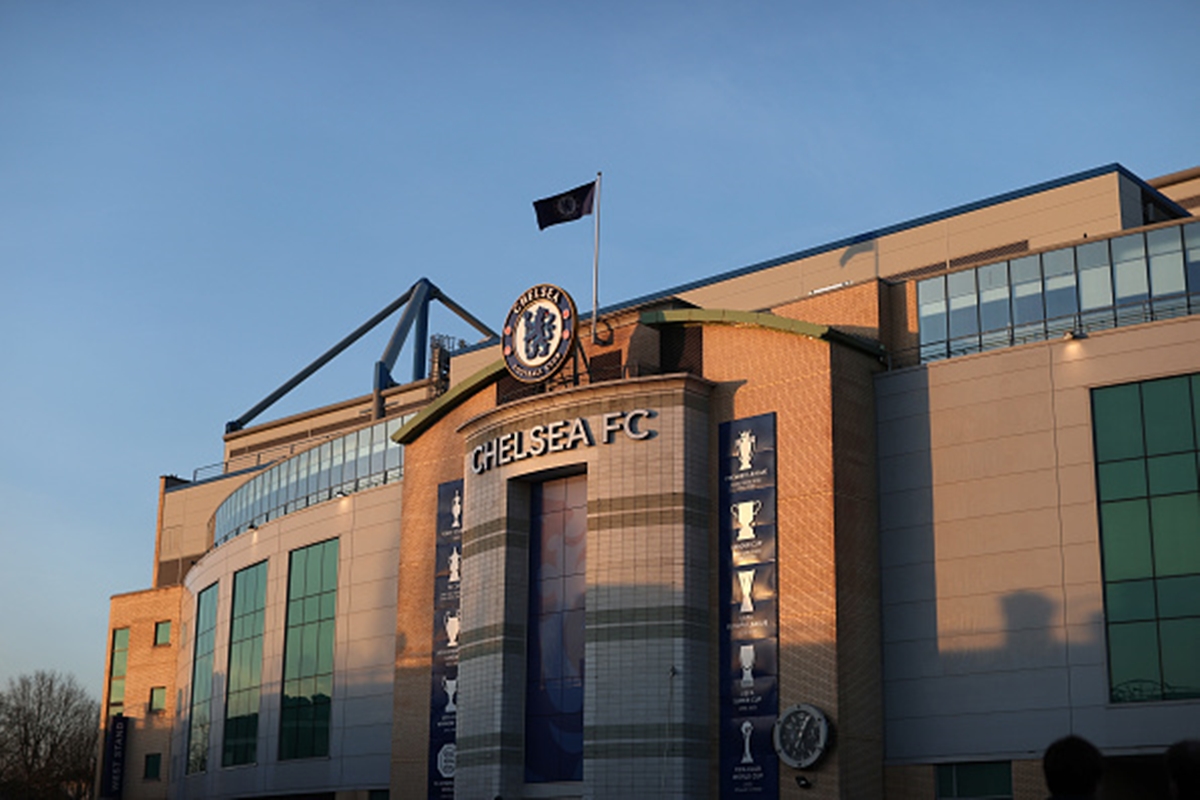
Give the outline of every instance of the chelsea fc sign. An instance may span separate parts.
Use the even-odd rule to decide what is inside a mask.
[[[574,346],[577,332],[577,313],[573,300],[563,289],[550,284],[541,284],[528,289],[510,308],[503,327],[502,347],[505,364],[510,374],[519,381],[526,383],[538,383],[551,377],[562,367]]]

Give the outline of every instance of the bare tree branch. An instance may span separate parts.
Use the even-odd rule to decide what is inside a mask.
[[[50,671],[38,671],[33,674],[9,679],[7,689],[0,692],[0,797],[20,797],[32,800],[54,800],[85,797],[90,791],[94,772],[99,704],[86,693],[73,676]]]

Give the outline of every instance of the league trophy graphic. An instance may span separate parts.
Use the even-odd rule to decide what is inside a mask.
[[[443,687],[446,692],[448,697],[448,701],[444,709],[445,713],[452,713],[456,712],[456,708],[457,678],[442,677],[442,681]]]
[[[448,638],[447,647],[457,647],[458,643],[457,639],[460,631],[460,621],[457,609],[453,614],[448,611],[444,613],[444,625]]]
[[[751,751],[750,743],[753,725],[748,719],[741,724],[740,729],[743,739],[743,752],[741,764],[753,764],[754,760]]]
[[[731,505],[731,512],[735,518],[739,529],[736,541],[754,540],[755,536],[753,528],[757,514],[761,511],[763,501],[755,499],[741,502]]]
[[[756,570],[752,568],[738,571],[738,579],[742,595],[740,610],[743,613],[751,613],[755,610],[752,600],[752,593]]]
[[[742,430],[735,441],[736,453],[739,460],[739,471],[746,471],[751,469],[753,455],[756,444],[756,436],[749,430]]]
[[[451,504],[452,523],[451,527],[456,529],[460,528],[461,522],[462,506],[461,493],[456,489]]]
[[[461,557],[457,545],[452,551],[448,557],[448,564],[449,572],[448,583],[456,583],[460,582],[461,576],[460,577]]]
[[[742,671],[741,684],[742,687],[752,687],[754,684],[753,669],[756,659],[754,644],[742,644],[739,650],[739,658]]]

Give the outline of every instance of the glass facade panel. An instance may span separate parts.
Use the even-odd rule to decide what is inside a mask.
[[[1200,651],[1200,496],[1197,465],[1195,376],[1184,376],[1092,390],[1092,398],[1109,661],[1110,695],[1114,703],[1200,697]]]
[[[192,676],[192,693],[188,739],[186,772],[189,774],[206,770],[211,722],[211,705],[215,641],[215,633],[217,614],[218,584],[214,583],[202,591],[197,598],[196,630]]]
[[[238,571],[234,576],[233,597],[227,678],[226,708],[222,754],[222,766],[255,763],[257,756],[258,726],[266,591],[267,561]]]
[[[161,765],[162,757],[161,753],[149,753],[145,755],[144,764],[143,779],[148,780],[159,780],[161,777]]]
[[[937,766],[937,800],[956,800],[960,798],[971,798],[983,800],[1012,800],[1012,782],[1011,763],[1006,761],[953,764],[942,764]]]
[[[413,415],[409,414],[383,422],[324,443],[268,468],[232,493],[215,512],[213,519],[215,545],[220,545],[256,525],[334,498],[339,492],[344,495],[401,479],[403,470],[403,447],[393,443],[390,437]]]
[[[171,621],[161,621],[156,623],[155,627],[154,642],[154,646],[165,646],[170,644]]]
[[[113,630],[110,660],[110,679],[108,695],[108,715],[112,716],[124,713],[124,693],[125,683],[124,678],[126,673],[129,644],[129,628]]]
[[[166,686],[151,687],[150,697],[148,705],[148,709],[151,713],[164,711],[166,707]]]
[[[333,539],[294,551],[290,554],[287,615],[285,643],[279,758],[284,760],[328,755],[331,710],[338,560],[338,539]]]
[[[919,282],[917,287],[919,323],[919,337],[921,345],[921,357],[923,361],[945,357],[948,328],[945,277],[940,277]]]
[[[585,607],[587,482],[585,475],[543,482],[533,487],[531,495],[530,596],[527,647],[526,726],[525,780],[530,783],[582,780],[583,754],[583,714]]]

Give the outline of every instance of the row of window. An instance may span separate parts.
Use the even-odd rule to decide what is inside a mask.
[[[284,760],[328,755],[331,711],[339,544],[336,538],[292,551],[289,555],[278,759]],[[221,766],[257,763],[268,562],[264,561],[234,573],[229,623],[229,643],[225,674],[225,716],[222,727]],[[217,614],[218,583],[214,583],[198,594],[186,771],[192,773],[206,771],[213,722],[211,711]]]
[[[125,703],[125,677],[128,664],[128,655],[130,636],[130,628],[113,629],[109,664],[108,715],[113,716],[124,713]],[[155,622],[153,643],[155,647],[169,646],[170,642],[171,622],[168,620]],[[164,710],[166,706],[166,687],[153,687],[151,691],[148,707],[149,712],[156,712]]]
[[[1066,333],[1117,327],[1200,312],[1200,223],[1194,222],[1092,242],[943,275],[917,282],[920,354],[921,363],[1060,336]]]
[[[214,545],[219,545],[259,524],[334,498],[399,480],[402,476],[403,447],[392,442],[391,437],[412,415],[381,422],[322,444],[271,467],[239,487],[217,509],[212,520]]]

